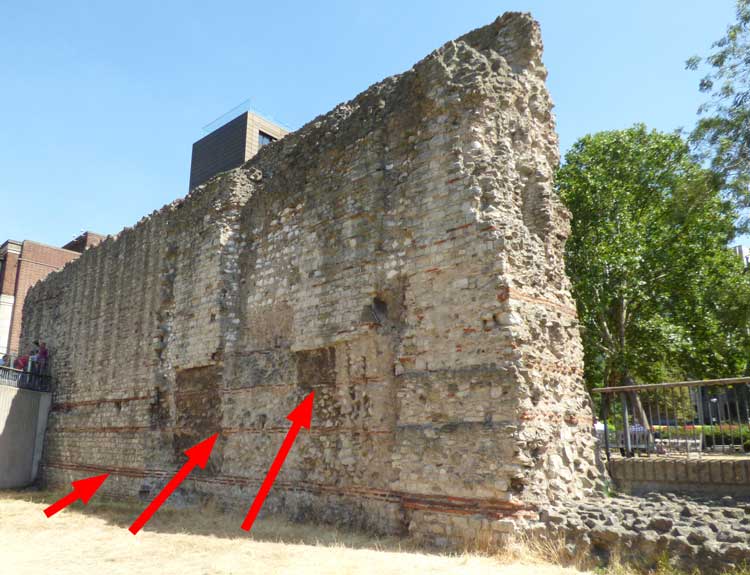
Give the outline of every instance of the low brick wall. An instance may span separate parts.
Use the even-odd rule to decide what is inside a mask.
[[[640,494],[652,491],[718,496],[727,495],[738,497],[750,497],[750,458],[717,458],[713,457],[672,459],[644,458],[635,458],[627,459],[614,458],[608,464],[611,477],[616,487],[621,491],[632,494]]]

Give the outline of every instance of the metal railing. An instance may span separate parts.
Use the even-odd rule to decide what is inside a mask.
[[[35,391],[46,392],[50,391],[51,385],[51,379],[48,368],[49,368],[48,362],[44,361],[35,361],[32,357],[12,354],[4,354],[0,356],[0,385],[4,385],[23,389],[27,389]]]
[[[601,395],[601,419],[594,426],[608,461],[614,452],[626,457],[661,455],[667,456],[718,455],[750,457],[750,377],[598,388],[591,391]]]

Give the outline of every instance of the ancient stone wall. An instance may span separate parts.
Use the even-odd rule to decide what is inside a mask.
[[[598,480],[591,431],[591,412],[581,378],[582,356],[575,313],[562,261],[569,216],[552,191],[551,180],[558,154],[538,27],[528,15],[512,13],[443,46],[402,75],[389,78],[268,147],[241,168],[219,176],[92,250],[33,289],[26,303],[24,337],[49,340],[57,385],[44,462],[45,477],[53,485],[105,469],[113,474],[103,488],[112,494],[150,498],[183,459],[181,450],[217,431],[221,435],[206,471],[195,472],[177,497],[188,500],[209,496],[249,504],[287,430],[286,414],[311,390],[317,392],[312,429],[301,433],[265,507],[295,517],[353,524],[440,541],[453,541],[503,529],[499,517],[532,515],[540,503],[586,493]]]

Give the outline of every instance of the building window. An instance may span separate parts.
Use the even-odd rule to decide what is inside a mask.
[[[258,141],[259,147],[262,147],[275,141],[277,140],[273,137],[268,134],[261,131],[259,131]]]

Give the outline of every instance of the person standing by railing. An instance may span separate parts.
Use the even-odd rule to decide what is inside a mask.
[[[28,364],[30,357],[28,353],[23,355],[19,355],[16,359],[13,365],[13,368],[21,371],[25,371]]]
[[[38,373],[42,375],[47,375],[47,368],[49,353],[48,349],[44,341],[40,341],[38,351],[36,355],[37,357],[36,361],[37,363]]]
[[[36,340],[32,343],[35,347],[33,354],[30,358],[28,369],[29,374],[28,378],[32,388],[37,389],[41,387],[43,382],[43,378],[46,374],[48,355],[48,350],[45,342]]]
[[[27,354],[19,355],[16,359],[13,364],[13,368],[21,372],[18,376],[17,382],[17,386],[21,387],[27,383],[28,379],[27,369],[29,366],[30,356],[27,352]]]

